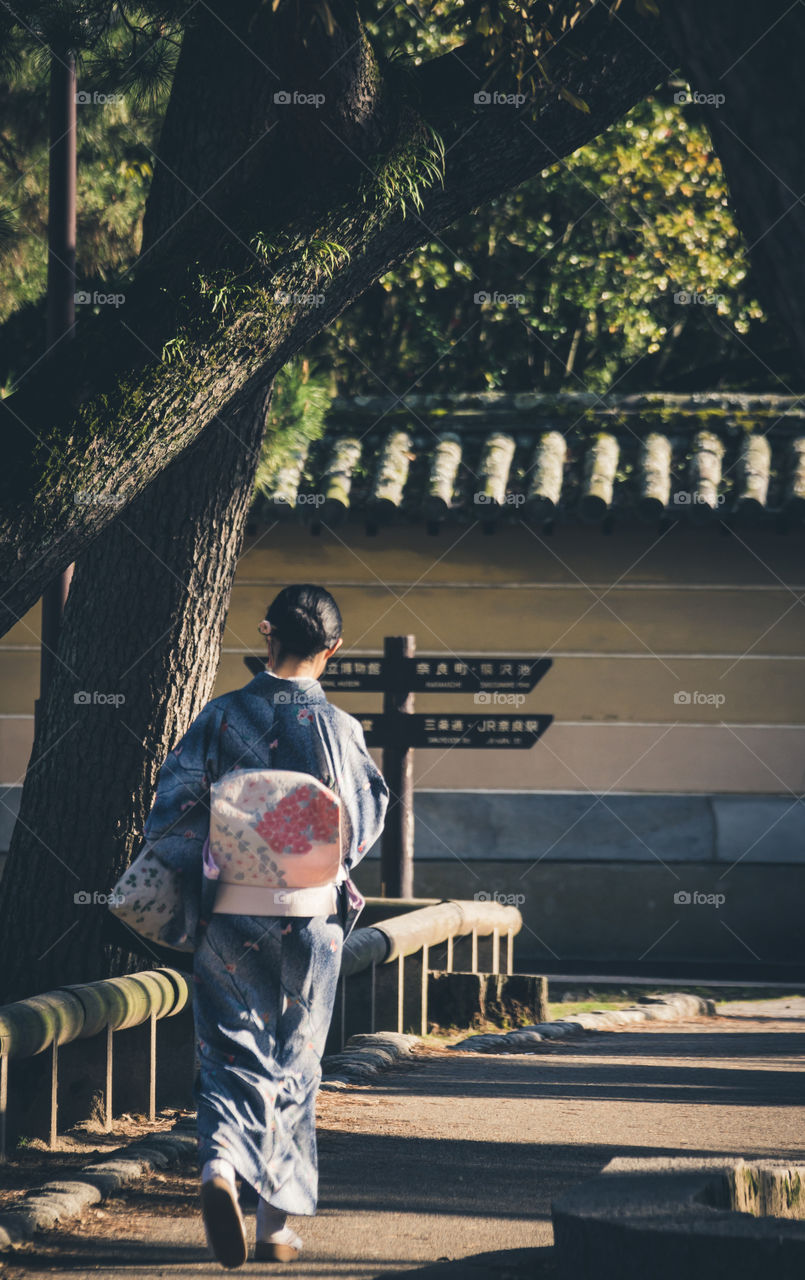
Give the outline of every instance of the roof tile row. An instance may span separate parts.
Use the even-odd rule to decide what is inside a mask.
[[[373,529],[399,519],[424,520],[433,531],[445,520],[472,519],[489,524],[516,517],[540,526],[564,518],[599,524],[621,517],[656,523],[681,517],[701,525],[720,519],[781,520],[790,528],[805,521],[805,414],[797,397],[734,395],[600,397],[587,395],[541,396],[536,393],[408,397],[402,402],[376,396],[334,400],[323,440],[282,461],[269,500],[273,512],[295,512],[309,519],[314,529],[356,515]]]

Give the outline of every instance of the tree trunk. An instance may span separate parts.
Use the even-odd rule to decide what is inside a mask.
[[[660,67],[633,32],[596,12],[563,40],[538,125],[503,107],[472,114],[472,91],[479,81],[470,59],[440,58],[409,79],[394,106],[350,0],[330,0],[338,19],[338,59],[320,33],[299,48],[266,6],[235,0],[219,21],[214,0],[198,10],[183,43],[145,224],[142,271],[120,317],[96,317],[72,373],[4,403],[19,418],[6,487],[7,625],[36,599],[44,582],[82,547],[67,605],[57,667],[26,782],[3,885],[0,921],[6,999],[66,982],[97,979],[121,963],[103,941],[106,904],[83,899],[106,894],[136,848],[159,764],[211,692],[265,415],[266,386],[284,361],[392,265],[447,224],[592,138],[657,82]],[[310,107],[283,114],[273,101],[274,79],[264,71],[287,52],[306,93],[325,86],[326,110],[310,124]],[[443,187],[416,165],[432,118],[451,146]],[[308,309],[275,305],[274,291],[318,292],[325,276],[325,304]],[[424,201],[416,216],[387,201],[388,181],[404,190],[415,180]],[[356,179],[383,150],[394,162],[387,180],[358,191]],[[258,264],[247,242],[266,228],[284,247]],[[587,114],[560,97],[558,86],[575,88],[591,108]],[[158,356],[173,332],[179,357],[167,366]],[[72,418],[62,412],[66,385],[79,405]],[[223,311],[210,309],[210,294],[229,289]],[[194,272],[206,277],[197,297],[185,291]],[[321,245],[328,240],[346,248],[333,262]],[[28,433],[39,423],[39,443],[27,448]],[[106,370],[99,394],[94,365]]]
[[[805,364],[805,149],[800,141],[805,113],[805,81],[799,63],[805,43],[805,11],[801,4],[790,4],[788,0],[707,0],[662,0],[661,9],[664,26],[694,93],[701,95],[701,107],[726,176],[731,198],[755,268],[754,280],[768,308],[786,322],[794,350]]]
[[[624,113],[663,77],[663,63],[649,51],[660,25],[631,11],[628,24],[598,4],[554,45],[550,79],[529,108],[475,106],[473,96],[486,73],[483,41],[416,67],[378,66],[352,0],[329,0],[337,21],[334,36],[324,37],[312,6],[256,4],[256,0],[212,0],[194,8],[180,53],[145,221],[145,241],[132,282],[119,286],[125,302],[83,319],[71,352],[43,379],[35,367],[20,389],[0,403],[5,465],[0,475],[0,635],[37,601],[47,583],[74,559],[221,413],[234,411],[269,383],[279,368],[380,276],[447,225],[580,147]],[[278,87],[325,94],[322,109],[273,101]],[[435,129],[445,148],[443,183],[434,177]],[[323,293],[322,304],[278,302],[278,294],[305,299]],[[314,29],[298,32],[300,13]],[[586,112],[561,95],[583,99]]]
[[[243,536],[269,397],[265,392],[228,422],[213,423],[79,559],[68,598],[58,657],[41,726],[35,741],[0,896],[1,1000],[14,999],[67,983],[94,980],[126,968],[125,958],[103,941],[108,908],[92,895],[106,895],[138,846],[158,767],[170,748],[210,696],[217,670],[232,581]]]

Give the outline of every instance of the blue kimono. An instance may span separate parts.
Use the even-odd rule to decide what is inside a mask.
[[[233,769],[281,768],[310,773],[341,796],[347,873],[357,864],[380,835],[390,793],[369,755],[359,722],[328,702],[319,682],[309,678],[286,680],[262,671],[243,688],[208,702],[162,766],[144,834],[162,860],[181,875],[183,911],[162,932],[167,945],[194,945],[194,1008],[200,1063],[196,1086],[200,1165],[217,1156],[231,1161],[239,1175],[276,1208],[291,1214],[314,1214],[317,1195],[315,1100],[321,1073],[320,1062],[333,1010],[343,940],[354,925],[362,903],[348,878],[338,888],[339,911],[331,917],[247,916],[213,913],[217,882],[203,875],[203,847],[209,833],[209,784]]]

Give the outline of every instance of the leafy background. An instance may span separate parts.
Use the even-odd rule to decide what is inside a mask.
[[[696,105],[674,101],[687,86],[673,79],[589,145],[434,237],[381,279],[287,366],[276,382],[270,447],[258,474],[258,489],[266,491],[279,447],[322,433],[329,395],[507,389],[616,391],[726,389],[790,391],[796,377],[782,327],[764,311],[717,157]],[[162,24],[155,40],[114,23],[79,62],[79,88],[111,95],[111,100],[78,106],[78,287],[125,292],[125,276],[137,259],[145,202],[180,33]],[[47,198],[47,51],[29,32],[11,45],[0,78],[0,385],[6,394],[44,350]],[[414,63],[454,46],[471,18],[476,30],[496,21],[489,6],[476,4],[459,20],[456,5],[447,0],[427,7],[368,5],[368,26],[385,57]],[[503,295],[516,301],[477,300],[478,294]],[[420,216],[408,203],[406,217]]]

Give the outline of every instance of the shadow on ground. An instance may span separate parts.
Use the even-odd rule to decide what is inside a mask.
[[[556,1251],[553,1247],[545,1247],[487,1252],[457,1260],[440,1261],[410,1270],[379,1273],[375,1280],[403,1280],[407,1277],[418,1280],[482,1280],[485,1276],[492,1280],[545,1280],[555,1280],[559,1273]]]
[[[464,1097],[498,1097],[504,1084],[507,1097],[600,1101],[635,1100],[688,1105],[797,1106],[805,1105],[805,1080],[800,1072],[791,1069],[791,1060],[805,1057],[805,1033],[681,1031],[675,1028],[664,1033],[617,1032],[598,1034],[535,1054],[487,1055],[489,1069],[485,1078],[462,1071],[458,1064],[469,1055],[457,1050],[451,1057],[457,1066],[454,1072],[442,1061],[435,1072],[430,1065],[406,1077],[379,1084],[388,1094]],[[534,1070],[535,1059],[541,1064],[537,1074]],[[759,1059],[772,1066],[756,1066]]]

